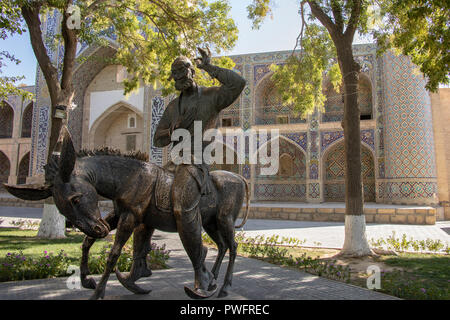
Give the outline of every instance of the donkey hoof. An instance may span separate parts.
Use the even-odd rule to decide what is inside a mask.
[[[218,295],[218,298],[222,298],[228,296],[228,291],[231,287],[231,284],[227,283],[224,283],[224,284],[221,288]]]
[[[126,277],[125,277],[116,269],[115,271],[118,281],[127,289],[132,292],[136,294],[145,295],[143,294],[148,294],[152,291],[150,290],[146,290],[140,287],[133,282],[130,278]]]
[[[92,278],[83,278],[85,279],[81,279],[81,283],[83,287],[87,289],[91,289],[95,290],[96,288],[96,281]]]
[[[105,294],[105,290],[96,290],[93,295],[89,298],[89,300],[93,300],[104,299]]]
[[[218,298],[223,298],[228,296],[228,292],[227,290],[222,288],[219,293],[218,296]]]
[[[205,299],[209,298],[215,294],[217,289],[216,287],[214,290],[208,291],[200,289],[198,289],[192,290],[192,289],[188,287],[184,287],[185,292],[191,299],[195,299],[197,300],[201,299]]]

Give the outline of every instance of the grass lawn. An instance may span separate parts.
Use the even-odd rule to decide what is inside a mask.
[[[81,245],[84,238],[84,234],[77,232],[66,232],[67,238],[51,240],[36,238],[37,230],[20,230],[16,228],[0,228],[0,263],[8,253],[10,253],[22,251],[24,255],[34,258],[41,257],[45,252],[57,254],[62,250],[67,254],[67,258],[72,262],[79,262],[81,258]],[[101,249],[107,242],[104,238],[95,242],[90,251],[91,254],[99,254]]]
[[[21,230],[17,228],[0,228],[0,281],[13,281],[68,276],[67,270],[70,265],[79,266],[82,253],[81,247],[85,234],[71,231],[66,233],[67,238],[51,240],[37,238],[37,230]],[[91,248],[89,258],[89,269],[92,274],[99,274],[103,273],[113,240],[111,235],[103,239],[97,240]],[[147,257],[147,264],[153,270],[168,268],[169,251],[165,250],[165,246],[158,246],[152,243],[152,249]],[[116,265],[121,272],[129,272],[133,261],[132,236],[123,248]]]
[[[381,271],[381,287],[378,291],[405,299],[429,299],[450,300],[450,255],[444,254],[400,253],[396,255],[384,255],[360,258],[347,258],[335,257],[339,250],[315,248],[307,248],[299,246],[283,247],[272,245],[270,250],[261,249],[255,250],[255,245],[245,245],[239,244],[237,253],[242,256],[260,259],[272,263],[291,268],[302,269],[317,275],[317,271],[322,275],[339,281],[343,281],[366,288],[368,279],[367,268],[372,265],[378,266]],[[334,268],[336,264],[349,270],[346,277],[335,277],[336,273],[343,270]],[[299,257],[303,257],[304,262],[306,257],[311,259],[301,267],[296,267],[295,262]],[[214,248],[215,244],[206,235],[204,241],[207,245]],[[315,268],[308,267],[309,265],[316,266]]]

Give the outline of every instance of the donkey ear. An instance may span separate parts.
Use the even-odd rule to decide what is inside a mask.
[[[64,183],[70,182],[70,177],[74,168],[76,159],[76,154],[70,134],[66,126],[64,126],[62,130],[62,136],[63,140],[61,150],[61,154],[59,164],[59,173],[61,178]]]
[[[21,199],[26,200],[36,201],[48,198],[48,197],[52,196],[52,190],[51,186],[47,185],[18,185],[14,186],[5,184],[3,184],[5,188],[8,192],[16,197]]]

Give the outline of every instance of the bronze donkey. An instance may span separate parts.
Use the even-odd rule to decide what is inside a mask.
[[[155,229],[170,232],[177,232],[177,226],[171,208],[169,192],[173,174],[163,168],[145,161],[140,155],[125,155],[106,149],[76,154],[69,133],[66,129],[63,133],[61,155],[56,162],[54,157],[46,167],[46,185],[34,188],[4,185],[9,192],[19,198],[29,200],[40,200],[52,196],[59,211],[74,225],[89,237],[84,242],[81,270],[83,286],[96,289],[91,299],[104,298],[107,280],[114,268],[123,246],[134,231],[134,262],[129,276],[125,278],[116,271],[119,280],[128,289],[136,293],[149,293],[139,287],[134,283],[139,277],[152,275],[147,268],[145,259],[150,249],[150,239]],[[239,175],[225,171],[212,171],[211,175],[215,189],[211,195],[198,199],[201,210],[201,224],[210,237],[217,243],[219,251],[212,272],[212,276],[206,288],[196,283],[194,290],[185,287],[186,293],[193,298],[206,298],[212,296],[216,290],[215,282],[223,258],[228,248],[230,257],[224,283],[219,293],[219,297],[226,296],[231,284],[237,245],[234,239],[235,234],[234,229],[243,226],[247,220],[249,208],[249,193],[247,181]],[[104,273],[98,285],[93,280],[88,278],[87,260],[88,250],[96,238],[104,238],[113,228],[117,228],[115,240],[107,261]],[[104,221],[101,217],[98,205],[98,195],[113,200],[114,210]],[[235,222],[243,205],[245,194],[247,199],[247,206],[244,220],[240,226],[235,227]],[[207,250],[205,246],[201,264],[206,272],[204,262]],[[191,188],[198,188],[198,184],[193,184]]]

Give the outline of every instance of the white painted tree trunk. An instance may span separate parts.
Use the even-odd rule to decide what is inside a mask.
[[[369,255],[373,255],[366,237],[366,228],[365,215],[345,215],[345,236],[344,245],[339,255],[345,256],[360,257]]]
[[[65,217],[60,214],[55,204],[44,203],[43,214],[41,222],[39,228],[38,232],[37,237],[41,238],[52,239],[56,239],[65,238]]]

